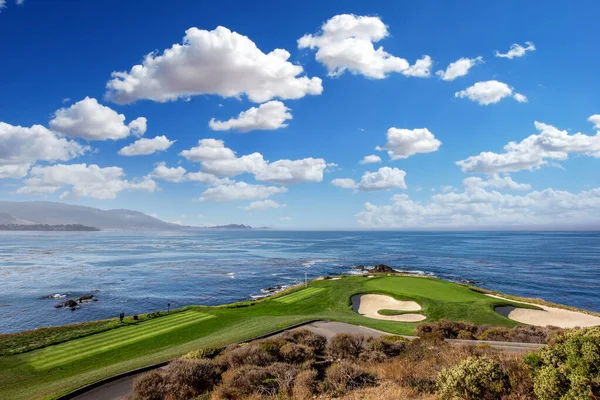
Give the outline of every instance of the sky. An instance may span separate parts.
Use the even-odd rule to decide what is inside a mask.
[[[170,222],[199,226],[236,223],[285,229],[599,229],[600,223],[600,84],[597,21],[600,5],[597,1],[467,1],[373,2],[185,1],[136,1],[0,0],[0,199],[11,201],[49,200],[109,209],[134,209]]]

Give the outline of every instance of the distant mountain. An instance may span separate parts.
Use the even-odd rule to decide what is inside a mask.
[[[209,229],[232,229],[236,230],[247,229],[253,229],[252,227],[247,225],[241,224],[227,224],[229,225],[225,225],[206,227]]]
[[[183,229],[183,226],[166,222],[137,211],[121,209],[109,210],[104,210],[90,207],[43,201],[27,202],[10,202],[0,201],[0,224],[7,224],[32,225],[36,224],[63,225],[79,224],[104,230],[140,230],[163,229]]]

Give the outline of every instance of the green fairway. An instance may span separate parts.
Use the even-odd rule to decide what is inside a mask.
[[[308,298],[316,294],[325,290],[324,288],[311,287],[306,289],[300,290],[291,294],[285,295],[277,298],[276,301],[286,304],[296,303],[297,302]]]
[[[173,358],[198,348],[222,346],[250,338],[308,320],[323,319],[361,325],[398,334],[412,334],[416,324],[370,319],[357,314],[352,310],[350,298],[355,294],[374,293],[386,294],[401,300],[414,300],[422,306],[421,313],[427,316],[427,322],[446,318],[499,326],[513,326],[517,324],[494,312],[494,306],[517,304],[487,296],[460,285],[436,279],[406,276],[384,276],[368,279],[360,276],[333,280],[310,281],[307,288],[301,287],[263,300],[216,307],[197,306],[189,307],[182,311],[70,340],[76,332],[86,332],[85,324],[74,326],[71,333],[68,327],[49,328],[43,332],[56,333],[55,341],[61,343],[19,354],[0,357],[0,399],[46,399],[109,376]],[[13,353],[29,346],[39,333],[32,331],[16,336],[0,335],[0,346]]]

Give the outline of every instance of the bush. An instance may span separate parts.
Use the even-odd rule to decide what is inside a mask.
[[[474,334],[472,332],[464,330],[460,330],[457,335],[457,339],[468,340],[474,340],[475,338]]]
[[[163,400],[166,394],[165,385],[165,381],[162,371],[155,370],[144,374],[134,380],[132,400]]]
[[[279,358],[279,354],[280,350],[286,343],[285,341],[276,339],[267,339],[259,342],[262,349],[269,354],[274,356]]]
[[[316,354],[322,354],[324,351],[327,343],[327,339],[323,336],[312,332],[307,329],[293,329],[295,330],[288,331],[281,335],[281,339],[292,343],[301,344],[309,347],[313,349]]]
[[[316,385],[316,381],[318,373],[315,369],[310,369],[299,372],[295,379],[292,390],[294,400],[305,400],[312,399],[314,392],[315,394],[317,383]]]
[[[359,357],[365,342],[365,337],[362,335],[354,335],[341,333],[334,336],[329,343],[327,347],[327,354],[334,359],[355,359]]]
[[[221,353],[222,349],[212,348],[206,348],[202,349],[194,350],[188,353],[180,358],[188,360],[207,359],[212,359]]]
[[[326,373],[326,379],[328,386],[332,389],[334,393],[341,394],[348,390],[352,390],[374,385],[376,382],[376,377],[357,365],[347,361],[342,361],[342,362],[334,364],[327,368]]]
[[[221,385],[217,388],[215,396],[221,399],[240,399],[254,394],[258,394],[264,396],[275,396],[279,390],[277,379],[271,368],[246,365],[229,371],[223,374],[223,379]]]
[[[536,354],[528,356],[525,361],[533,368],[535,393],[540,400],[561,399],[565,400],[578,399],[584,400],[600,398],[600,327],[571,330],[554,338],[551,344],[543,348]]]
[[[283,363],[275,363],[269,367],[273,374],[277,383],[278,391],[279,395],[287,396],[291,395],[293,385],[296,378],[300,371],[299,367],[294,365]]]
[[[281,348],[279,353],[282,361],[287,363],[294,364],[302,364],[306,362],[314,361],[315,357],[314,350],[306,345],[290,343],[287,343]]]
[[[218,362],[227,367],[228,368],[233,368],[245,365],[267,366],[278,360],[276,357],[265,350],[260,343],[252,343],[226,349],[218,358]]]
[[[442,399],[486,400],[491,400],[500,399],[509,390],[509,379],[507,374],[498,362],[489,358],[485,358],[470,357],[457,365],[443,370],[439,374],[437,382],[438,388],[438,393]]]
[[[473,334],[477,333],[477,328],[474,324],[466,322],[459,322],[446,320],[442,320],[437,322],[419,323],[415,329],[415,334],[420,337],[433,336],[437,336],[443,338],[456,339],[461,331],[469,332]]]
[[[374,351],[383,353],[386,357],[395,357],[401,354],[406,349],[407,345],[407,341],[403,340],[390,341],[386,338],[369,338],[366,342],[364,346],[365,351],[371,352],[375,352]]]

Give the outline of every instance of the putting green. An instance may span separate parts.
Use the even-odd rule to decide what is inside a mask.
[[[47,369],[70,363],[74,361],[121,347],[175,330],[185,326],[202,322],[214,317],[213,315],[192,311],[187,311],[168,316],[162,317],[135,325],[100,333],[42,349],[38,352],[33,353],[29,360],[30,364],[37,369]]]
[[[293,293],[288,295],[286,295],[276,298],[276,301],[286,304],[290,304],[295,303],[313,296],[320,292],[322,292],[326,289],[322,288],[311,287]]]

